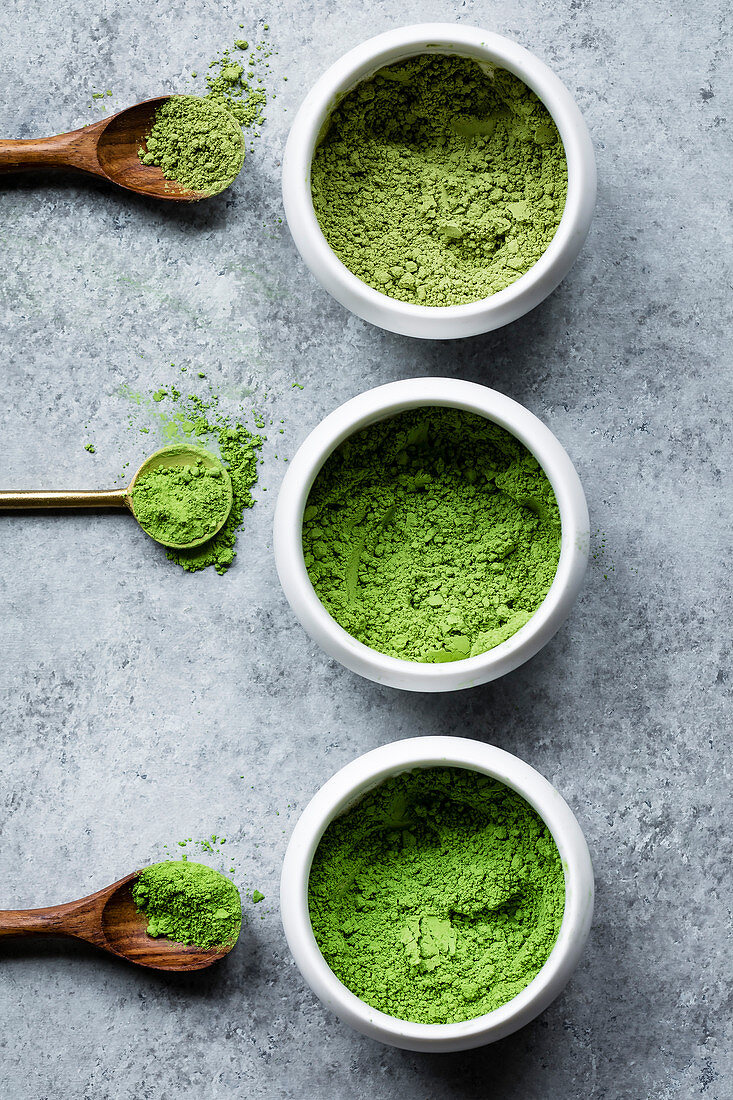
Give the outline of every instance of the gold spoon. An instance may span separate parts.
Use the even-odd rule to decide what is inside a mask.
[[[169,201],[189,202],[212,196],[210,192],[193,191],[165,178],[160,167],[144,165],[140,160],[139,151],[152,127],[156,112],[171,96],[162,96],[139,103],[105,119],[74,131],[50,137],[27,139],[0,139],[0,174],[49,168],[75,170],[98,176],[131,191]],[[244,161],[244,138],[241,134],[241,160]],[[240,169],[224,185],[229,186]]]
[[[54,491],[36,490],[0,491],[0,510],[44,510],[100,508],[127,508],[150,537],[168,548],[180,550],[191,549],[204,544],[216,535],[225,524],[233,503],[233,492],[229,473],[218,458],[202,448],[189,444],[172,444],[157,451],[145,460],[135,474],[128,488],[105,491],[83,490],[70,491],[58,490]],[[194,465],[201,461],[208,469],[219,469],[227,491],[228,503],[226,511],[220,523],[202,537],[184,544],[164,542],[145,529],[134,511],[133,490],[140,476],[155,468]]]
[[[153,938],[147,934],[148,918],[136,908],[131,889],[141,871],[136,871],[115,883],[93,894],[78,900],[45,908],[26,910],[0,910],[0,937],[39,935],[44,936],[65,936],[83,940],[134,963],[160,970],[187,971],[203,969],[225,956],[237,941],[206,949],[180,943],[163,937]]]

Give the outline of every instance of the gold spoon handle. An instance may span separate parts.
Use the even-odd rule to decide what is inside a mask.
[[[0,510],[65,509],[108,508],[124,508],[129,507],[126,488],[106,491],[83,490],[71,491],[22,490],[16,491],[0,491]]]

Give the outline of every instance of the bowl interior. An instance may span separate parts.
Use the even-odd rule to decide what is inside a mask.
[[[312,487],[330,457],[346,440],[375,424],[398,416],[403,412],[418,408],[454,408],[480,416],[504,429],[522,444],[536,460],[551,484],[560,514],[560,555],[551,586],[541,602],[524,625],[507,639],[495,646],[472,657],[468,657],[454,663],[464,666],[474,662],[480,662],[495,651],[502,651],[515,638],[532,628],[533,621],[551,598],[558,585],[558,578],[562,584],[563,553],[568,554],[566,541],[563,537],[564,521],[560,487],[529,441],[498,417],[493,417],[484,411],[458,402],[416,400],[397,408],[382,409],[365,416],[339,434],[324,451],[319,463],[312,468],[298,512],[298,521],[300,534],[300,560],[309,590],[322,612],[333,626],[349,638],[353,644],[390,661],[397,661],[400,665],[440,670],[446,666],[439,662],[422,662],[392,656],[369,646],[350,635],[330,613],[320,599],[309,576],[303,555],[302,540],[303,519]]]
[[[400,308],[449,315],[451,311],[463,311],[490,303],[500,295],[506,296],[512,293],[517,285],[528,279],[539,265],[545,266],[545,257],[556,251],[555,242],[560,240],[567,226],[571,181],[571,160],[568,155],[564,133],[567,129],[563,119],[556,116],[552,103],[548,103],[545,91],[532,78],[532,74],[508,58],[487,55],[487,48],[444,40],[419,44],[409,44],[383,52],[370,58],[342,78],[328,99],[321,103],[314,120],[309,142],[306,171],[307,206],[313,221],[313,228],[320,239],[322,248],[327,249],[334,264],[338,266],[342,277],[357,282],[367,294],[376,296],[379,300],[397,304]],[[425,54],[463,57],[473,60],[486,72],[506,69],[526,84],[543,104],[558,128],[564,148],[568,174],[568,194],[560,223],[542,256],[524,273],[503,290],[471,302],[445,306],[428,306],[396,299],[365,283],[348,268],[332,249],[322,229],[313,205],[311,185],[312,160],[316,149],[328,131],[331,114],[346,96],[361,84],[375,76],[382,68]]]
[[[416,770],[443,767],[461,769],[491,776],[519,794],[536,812],[550,832],[561,858],[565,885],[565,902],[561,926],[549,955],[539,972],[519,993],[499,1007],[485,1014],[454,1023],[437,1024],[415,1023],[385,1014],[357,997],[331,970],[320,950],[308,917],[309,945],[318,960],[318,966],[329,985],[338,989],[339,997],[359,1013],[397,1035],[409,1034],[451,1038],[478,1033],[504,1024],[539,996],[556,975],[568,951],[578,938],[578,894],[580,887],[571,874],[573,863],[572,847],[556,813],[550,811],[545,790],[556,796],[577,830],[577,824],[557,792],[533,769],[500,750],[481,745],[480,751],[498,753],[500,757],[513,761],[539,782],[519,782],[502,768],[468,762],[457,752],[455,756],[424,757],[394,766],[387,765],[364,774],[360,781],[352,781],[339,797],[334,798],[311,835],[307,848],[301,852],[304,875],[300,888],[304,909],[308,915],[308,891],[312,862],[319,843],[331,822],[358,804],[368,792],[382,785],[387,779]],[[453,737],[423,740],[453,741]],[[348,769],[353,770],[361,761],[355,761]],[[328,788],[322,788],[318,795],[325,795]]]

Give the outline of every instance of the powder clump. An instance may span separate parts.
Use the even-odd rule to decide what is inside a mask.
[[[146,138],[146,148],[139,151],[142,164],[159,166],[166,179],[174,181],[187,189],[209,196],[219,193],[231,184],[241,169],[245,157],[244,141],[240,125],[236,118],[220,104],[204,97],[186,96],[173,96],[157,110],[151,131]]]
[[[205,79],[208,90],[206,99],[225,109],[236,118],[241,127],[249,128],[263,123],[267,96],[263,87],[253,87],[255,76],[255,54],[250,62],[249,72],[238,60],[232,58],[229,51],[225,50],[221,56],[210,64],[208,73]],[[238,49],[248,49],[248,44],[243,40],[234,44]],[[267,68],[267,62],[261,61]]]
[[[153,937],[164,936],[177,942],[205,949],[232,944],[238,937],[242,920],[241,901],[237,888],[229,879],[207,866],[192,862],[163,862],[145,868],[134,883],[132,893],[136,906],[148,919],[147,934]]]
[[[460,1022],[499,1008],[526,987],[546,962],[557,938],[564,911],[565,889],[561,857],[545,823],[520,795],[488,776],[457,768],[431,768],[391,777],[328,826],[314,857],[309,884],[309,907],[313,932],[324,958],[338,978],[365,1003],[400,1019],[428,1023]]]
[[[135,516],[145,531],[155,539],[165,544],[185,545],[214,535],[228,513],[231,501],[229,484],[220,467],[207,467],[202,460],[185,466],[159,466],[145,472],[136,480],[133,488],[132,501]]]
[[[560,135],[546,108],[520,79],[487,63],[433,54],[420,56],[386,67],[348,93],[333,111],[313,159],[311,181],[314,208],[327,241],[345,265],[368,285],[396,299],[430,306],[446,306],[476,301],[506,288],[536,263],[551,241],[562,217],[567,191],[567,167]]]
[[[538,608],[554,580],[560,553],[560,517],[551,484],[531,453],[511,434],[483,417],[457,409],[434,407],[410,411],[380,422],[353,435],[331,455],[314,481],[303,518],[304,560],[315,591],[333,618],[357,640],[388,655],[424,662],[456,661],[491,649],[518,631]]]

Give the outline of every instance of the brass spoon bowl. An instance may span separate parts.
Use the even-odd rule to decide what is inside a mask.
[[[153,938],[147,934],[148,918],[136,908],[131,889],[141,872],[137,871],[93,894],[78,900],[50,907],[30,910],[0,910],[0,938],[33,935],[70,937],[83,940],[135,964],[166,971],[189,971],[202,969],[215,963],[231,950],[236,941],[207,949],[181,943],[162,937]]]
[[[194,191],[164,177],[160,167],[144,165],[140,160],[139,151],[152,127],[156,112],[171,96],[160,96],[134,105],[109,117],[74,131],[50,137],[27,139],[0,139],[0,175],[28,170],[55,169],[69,169],[101,177],[123,188],[144,195],[173,202],[189,202],[211,197],[212,192]],[[244,159],[244,138],[242,134],[242,163]]]
[[[156,541],[170,549],[185,550],[195,548],[207,542],[219,532],[226,522],[233,503],[233,491],[229,473],[217,457],[204,449],[190,444],[172,444],[157,451],[146,459],[136,472],[127,488],[104,491],[84,490],[36,490],[0,491],[0,511],[8,510],[17,511],[69,509],[126,508],[139,520],[135,513],[133,501],[133,493],[136,482],[144,474],[155,468],[194,465],[201,461],[208,469],[219,469],[227,491],[228,507],[220,523],[203,537],[184,544],[165,542],[153,535],[140,524],[145,533]]]

